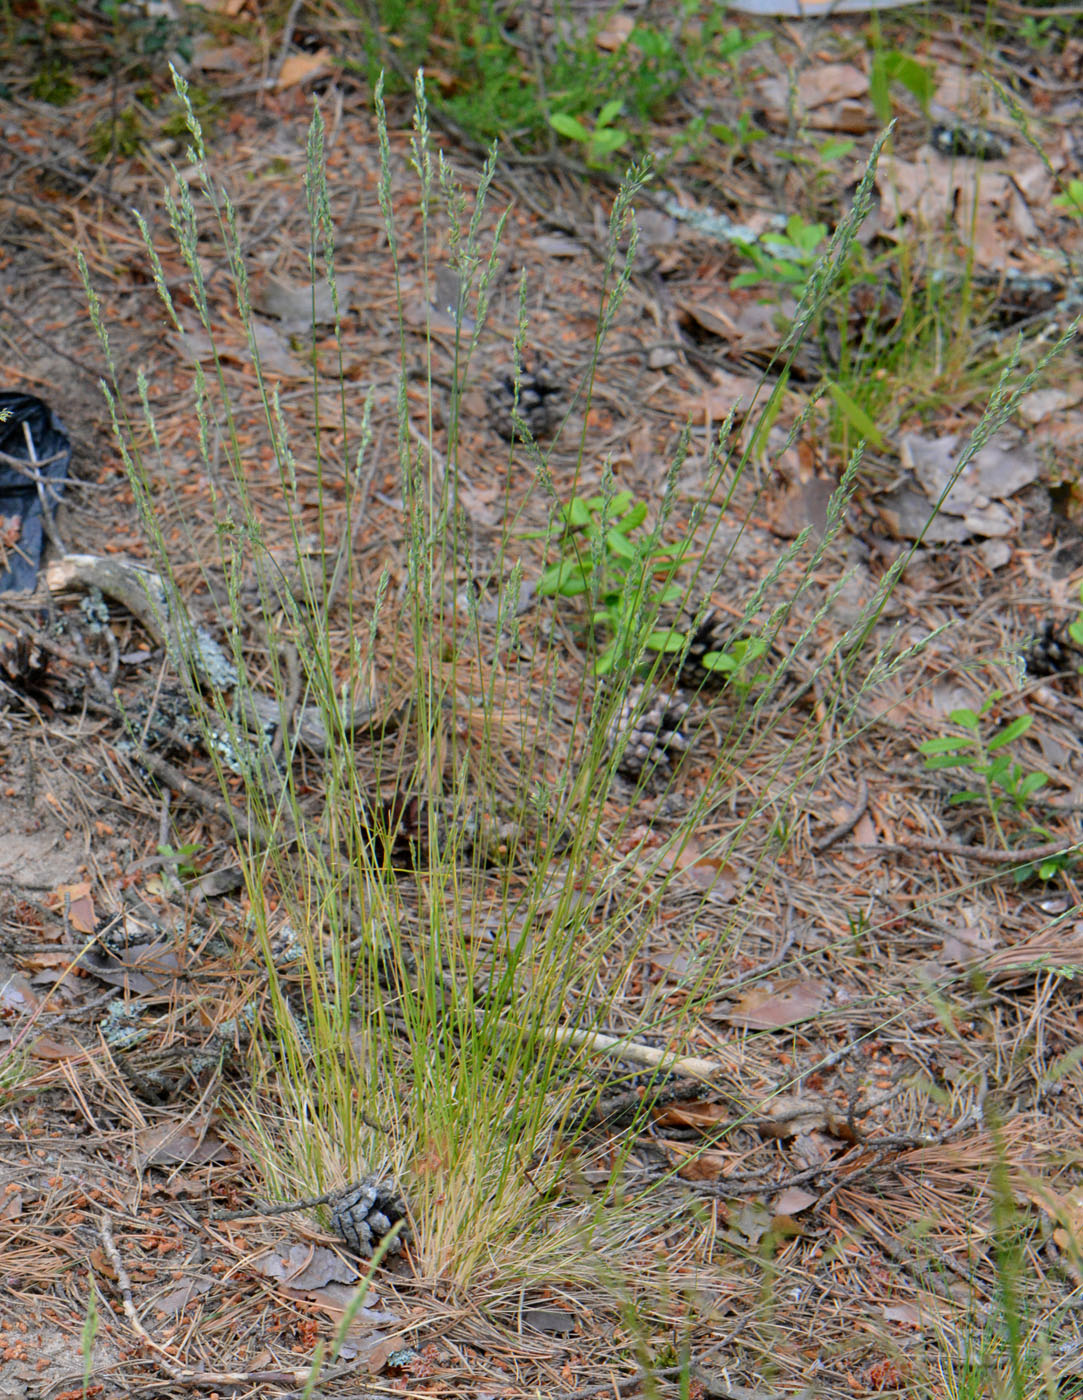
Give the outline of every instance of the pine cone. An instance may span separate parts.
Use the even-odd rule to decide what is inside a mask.
[[[518,436],[512,410],[522,419],[535,439],[548,434],[557,422],[562,391],[544,362],[539,361],[532,372],[523,368],[520,377],[517,402],[515,381],[512,375],[505,375],[485,392],[493,429],[508,441],[513,441]]]
[[[1052,619],[1046,619],[1037,635],[1030,639],[1023,651],[1024,662],[1028,675],[1036,678],[1052,676],[1064,672],[1074,672],[1079,668],[1080,650],[1070,638],[1066,636]]]
[[[698,609],[686,608],[672,627],[692,638],[679,668],[678,679],[681,684],[697,690],[705,685],[720,685],[725,681],[725,674],[706,667],[702,659],[708,654],[724,651],[733,639],[733,629],[728,621],[720,617],[714,609],[709,609],[697,626]]]
[[[612,718],[607,733],[607,747],[612,752],[626,739],[618,764],[619,771],[628,777],[637,778],[646,772],[657,771],[668,773],[672,768],[671,752],[681,753],[688,750],[691,743],[680,727],[687,715],[689,704],[681,694],[637,685],[630,687],[622,703]]]
[[[346,1245],[363,1258],[371,1258],[376,1247],[398,1221],[406,1221],[406,1205],[391,1180],[373,1178],[347,1186],[329,1202],[331,1207],[330,1226]],[[404,1227],[387,1250],[390,1256],[401,1252],[408,1233]]]
[[[49,670],[49,657],[29,635],[19,631],[10,641],[0,644],[0,680],[22,695],[43,699],[47,698],[45,688]]]

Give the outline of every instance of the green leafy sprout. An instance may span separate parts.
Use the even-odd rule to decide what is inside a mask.
[[[613,99],[604,104],[590,126],[584,120],[565,112],[554,113],[549,117],[550,124],[559,134],[582,145],[588,165],[598,168],[606,165],[611,157],[626,144],[629,138],[629,131],[613,124],[623,110],[623,100]]]
[[[610,636],[594,663],[594,675],[609,674],[623,655],[643,653],[678,653],[685,645],[685,635],[676,629],[652,626],[660,608],[679,602],[684,590],[673,579],[691,547],[690,539],[673,546],[662,544],[656,531],[642,536],[648,508],[625,490],[588,497],[575,497],[558,507],[559,531],[557,540],[560,558],[543,571],[537,589],[541,596],[572,598],[587,595],[592,603],[592,623]],[[544,532],[531,532],[531,537],[538,538]]]
[[[661,610],[687,603],[686,586],[676,581],[677,572],[689,561],[693,541],[690,537],[669,545],[660,539],[658,529],[647,529],[647,506],[626,490],[574,498],[558,507],[560,557],[543,571],[537,587],[540,597],[590,598],[592,622],[606,640],[592,667],[595,676],[607,675],[623,663],[634,668],[653,664],[661,656],[676,660],[688,649],[688,631],[661,623]],[[724,650],[706,652],[698,662],[743,696],[770,679],[756,664],[767,653],[768,641],[756,636],[732,640]],[[542,538],[546,532],[534,531],[527,538]]]
[[[964,767],[979,781],[979,785],[954,793],[949,800],[951,804],[982,803],[988,810],[999,840],[1006,850],[1012,845],[1012,835],[1005,828],[1001,815],[1007,811],[1027,822],[1026,838],[1047,841],[1056,839],[1050,831],[1028,819],[1029,800],[1049,781],[1044,773],[1027,770],[1010,750],[1032,727],[1033,715],[1021,715],[989,733],[990,715],[1004,693],[997,689],[989,694],[978,710],[962,707],[952,710],[948,716],[959,732],[926,740],[919,746],[928,772]],[[1035,870],[1041,880],[1051,879],[1069,863],[1068,853],[1041,861]],[[1020,878],[1025,878],[1036,872],[1029,864],[1018,871]]]

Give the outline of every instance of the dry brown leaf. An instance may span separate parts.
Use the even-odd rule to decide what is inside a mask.
[[[40,1000],[25,977],[21,973],[9,972],[0,967],[0,1010],[31,1014],[39,1006]]]
[[[716,895],[726,900],[733,899],[737,886],[732,876],[736,874],[734,868],[693,837],[677,850],[670,848],[658,857],[656,868],[676,872],[672,883],[676,887],[689,884],[704,890],[709,889]]]
[[[828,986],[819,980],[799,978],[776,984],[773,989],[767,986],[753,988],[739,999],[729,1012],[718,1017],[733,1025],[751,1029],[775,1030],[790,1026],[812,1018],[822,1010],[828,999]]]
[[[154,1310],[160,1316],[166,1317],[175,1316],[183,1312],[190,1302],[209,1291],[214,1285],[213,1280],[206,1278],[192,1278],[185,1281],[176,1288],[158,1298],[154,1303]]]
[[[218,1137],[214,1130],[204,1124],[190,1121],[176,1124],[165,1123],[146,1128],[136,1134],[136,1161],[140,1167],[171,1165],[202,1165],[229,1160],[233,1150]]]
[[[727,341],[737,340],[740,336],[739,328],[732,314],[738,309],[731,298],[717,296],[707,299],[694,301],[686,298],[677,299],[677,306],[688,318],[701,328]]]
[[[683,413],[691,418],[694,423],[703,424],[708,421],[716,423],[724,421],[733,409],[739,418],[749,409],[760,387],[760,381],[752,376],[742,375],[716,370],[713,376],[715,382],[700,393],[686,396],[681,400]]]
[[[1032,1202],[1055,1222],[1053,1236],[1058,1248],[1078,1260],[1083,1254],[1083,1187],[1077,1187],[1062,1195],[1045,1182],[1035,1180],[1029,1183],[1026,1192]]]
[[[71,924],[76,930],[83,933],[92,934],[98,926],[89,882],[80,882],[73,884],[59,886],[50,896],[46,902],[48,907],[58,912],[65,913]]]
[[[918,1306],[912,1303],[903,1303],[884,1306],[882,1313],[885,1320],[897,1322],[914,1327],[920,1327],[922,1323],[922,1311]]]
[[[763,1117],[756,1121],[755,1128],[762,1136],[786,1139],[801,1134],[807,1134],[828,1128],[828,1113],[825,1105],[821,1100],[793,1095],[780,1094],[773,1097],[763,1105]]]
[[[692,1144],[664,1141],[663,1146],[670,1158],[671,1162],[678,1163],[677,1175],[684,1179],[714,1181],[725,1176],[727,1168],[732,1166],[732,1156],[713,1150],[699,1150]]]
[[[940,955],[945,964],[954,964],[965,967],[984,960],[993,952],[997,945],[996,940],[987,932],[975,927],[966,927],[946,936],[940,951]]]
[[[849,98],[867,98],[869,85],[867,76],[854,65],[846,63],[830,63],[804,69],[798,79],[797,90],[799,99],[808,109]]]
[[[332,1284],[353,1285],[359,1276],[359,1269],[331,1249],[309,1243],[297,1243],[285,1250],[270,1250],[252,1260],[252,1267],[261,1274],[302,1292],[317,1292]]]
[[[222,15],[231,18],[238,16],[244,9],[249,0],[193,0],[199,7],[211,13]]]
[[[87,1053],[87,1049],[74,1041],[62,1042],[48,1035],[41,1035],[34,1040],[30,1048],[33,1057],[48,1061],[59,1061],[83,1058]]]
[[[635,21],[632,16],[618,12],[610,16],[605,25],[595,34],[595,42],[598,47],[609,52],[617,51],[626,45],[635,27]]]
[[[784,539],[795,538],[809,526],[818,539],[826,533],[828,509],[836,488],[836,482],[815,476],[811,480],[794,482],[780,493],[774,494],[769,501],[767,510],[768,522],[773,533]]]
[[[283,64],[274,89],[279,92],[326,74],[333,68],[332,52],[327,48],[322,48],[313,54],[301,53],[289,55]]]
[[[819,1197],[798,1187],[789,1187],[779,1194],[772,1203],[773,1212],[779,1216],[794,1216],[816,1204]]]
[[[705,1102],[688,1103],[667,1105],[652,1112],[653,1121],[662,1126],[672,1126],[708,1128],[729,1120],[732,1115],[722,1104]]]

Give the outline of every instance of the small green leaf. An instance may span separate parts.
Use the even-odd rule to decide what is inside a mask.
[[[610,528],[606,534],[606,546],[615,556],[627,560],[632,561],[638,558],[638,553],[634,545],[628,541],[618,528]]]
[[[582,143],[588,143],[592,135],[582,122],[567,113],[555,113],[549,117],[550,124],[559,134]]]
[[[580,595],[587,590],[591,570],[588,562],[581,562],[575,558],[562,560],[551,566],[543,573],[538,585],[538,592],[545,597],[555,594],[571,597]]]
[[[951,711],[949,717],[951,721],[962,727],[976,731],[981,727],[979,717],[971,708],[959,708]]]
[[[598,116],[596,126],[601,127],[608,127],[615,118],[622,111],[624,104],[622,100],[613,99],[603,106]]]
[[[932,772],[961,767],[974,768],[974,757],[969,754],[960,754],[954,755],[944,754],[927,757],[925,764],[926,771]]]
[[[968,790],[952,795],[949,799],[949,805],[958,805],[965,802],[974,801],[980,802],[984,800],[985,794],[978,790]]]
[[[828,163],[841,159],[849,154],[855,148],[855,141],[847,139],[826,140],[819,148],[818,153],[821,162]]]
[[[589,503],[580,498],[573,498],[568,504],[566,508],[568,522],[575,528],[587,528],[591,523],[592,517]]]
[[[624,515],[619,524],[621,531],[626,534],[641,525],[647,516],[647,505],[641,502],[636,504]]]
[[[664,653],[674,653],[680,651],[686,643],[686,637],[676,629],[659,629],[650,632],[645,639],[645,645],[651,650]]]
[[[969,745],[969,741],[961,736],[943,736],[924,741],[919,746],[919,751],[924,755],[931,755],[955,752],[965,745]]]
[[[881,450],[884,445],[884,437],[867,412],[863,409],[836,383],[828,381],[826,387],[842,414],[860,436]]]
[[[1038,772],[1033,772],[1024,777],[1019,785],[1018,792],[1021,797],[1027,798],[1047,784],[1049,780],[1046,774]]]
[[[1027,732],[1033,724],[1033,715],[1023,715],[1010,723],[988,740],[986,748],[990,751],[995,751],[1013,742]]]

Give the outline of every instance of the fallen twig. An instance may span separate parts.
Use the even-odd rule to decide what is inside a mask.
[[[1006,849],[976,845],[969,845],[931,838],[916,837],[889,844],[873,844],[853,843],[848,849],[867,854],[894,854],[911,852],[957,856],[985,863],[1024,865],[1061,856],[1077,854],[1083,847],[1083,842],[1050,842],[1037,846]]]
[[[850,813],[821,839],[812,846],[813,853],[818,855],[823,853],[852,832],[867,811],[869,795],[867,780],[862,776],[859,781],[858,792]]]

